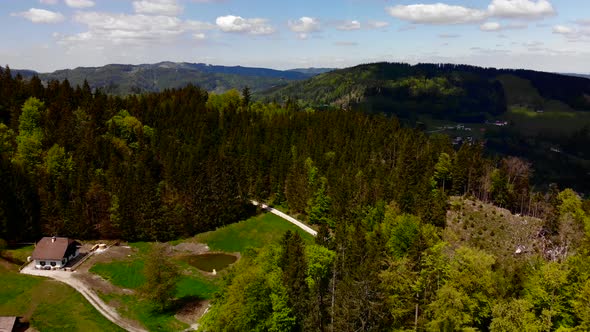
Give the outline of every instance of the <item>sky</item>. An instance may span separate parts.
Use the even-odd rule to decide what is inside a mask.
[[[250,66],[283,69],[307,67],[322,67],[339,68],[377,61],[406,62],[462,63],[496,68],[523,68],[556,72],[590,73],[590,1],[585,0],[248,0],[0,0],[0,64],[20,69],[31,69],[44,72],[81,66],[100,66],[111,63],[135,64],[168,61]]]

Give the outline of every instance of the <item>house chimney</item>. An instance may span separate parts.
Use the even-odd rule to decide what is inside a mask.
[[[52,242],[53,244],[56,240],[56,238],[54,235],[52,238]]]

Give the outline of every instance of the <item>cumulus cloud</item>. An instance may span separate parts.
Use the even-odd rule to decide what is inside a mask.
[[[216,22],[217,27],[223,32],[246,33],[256,35],[265,35],[275,33],[275,28],[268,24],[268,20],[261,18],[243,18],[239,16],[228,15],[224,16],[217,17]]]
[[[351,20],[353,21],[347,21],[343,22],[337,26],[337,29],[340,30],[347,31],[354,30],[358,30],[361,28],[361,24],[360,22],[356,20]]]
[[[87,8],[92,7],[96,4],[93,1],[89,0],[65,0],[66,5],[73,8]]]
[[[481,25],[480,26],[480,30],[485,31],[497,31],[501,30],[501,24],[497,22],[487,22]]]
[[[481,10],[460,6],[449,5],[441,3],[434,4],[424,4],[402,5],[398,5],[386,8],[386,11],[392,16],[396,18],[414,23],[429,24],[463,24],[483,21],[486,17],[487,13]]]
[[[553,33],[557,34],[570,35],[574,33],[574,29],[571,28],[563,25],[555,25],[552,30],[553,32]]]
[[[523,18],[532,19],[555,15],[555,11],[549,0],[492,0],[492,2],[488,7],[489,14],[496,17],[513,18]]]
[[[207,36],[203,33],[195,33],[194,35],[193,33],[193,38],[197,40],[204,40],[206,37]]]
[[[170,42],[182,34],[190,32],[197,33],[201,30],[205,30],[213,28],[212,24],[192,20],[184,21],[176,17],[160,15],[150,15],[136,14],[132,15],[95,12],[79,12],[74,17],[74,21],[86,25],[89,31],[87,31],[72,35],[64,35],[57,36],[61,44],[68,46],[83,46],[84,44],[101,45],[134,45],[138,46],[145,45],[151,45],[158,43]]]
[[[175,16],[179,14],[183,11],[183,8],[178,4],[176,0],[142,0],[140,1],[134,1],[133,5],[135,12],[139,14],[160,15],[171,16]]]
[[[296,20],[289,20],[288,25],[291,31],[298,33],[298,38],[303,39],[307,39],[310,33],[320,31],[321,26],[319,20],[314,18],[304,16]]]
[[[379,29],[388,27],[389,25],[389,23],[388,22],[380,21],[374,21],[370,20],[367,24],[369,28],[375,29]]]
[[[185,30],[191,31],[206,30],[211,30],[216,28],[217,27],[213,24],[206,22],[199,21],[193,20],[187,20],[183,22],[183,26]]]
[[[480,30],[486,32],[495,32],[505,30],[509,30],[522,29],[527,28],[527,25],[522,23],[501,24],[497,22],[487,22],[481,25],[480,26]]]
[[[12,13],[11,16],[19,16],[29,20],[34,23],[44,23],[48,24],[57,23],[64,21],[65,17],[60,13],[42,9],[35,8],[31,8],[27,11],[16,13]]]
[[[425,4],[398,5],[384,8],[390,15],[401,20],[407,21],[420,24],[463,24],[480,22],[490,17],[494,17],[512,19],[540,19],[549,16],[555,15],[555,11],[549,0],[492,0],[486,10],[442,3]],[[487,24],[482,25],[482,29],[495,27],[495,25]],[[492,30],[483,30],[486,31],[494,31]]]

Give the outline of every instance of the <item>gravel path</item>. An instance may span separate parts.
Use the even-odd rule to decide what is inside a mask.
[[[274,214],[294,224],[305,231],[313,236],[317,236],[317,232],[308,226],[304,224],[296,219],[280,211],[268,206],[265,204],[252,200],[252,204],[256,206],[260,206],[261,208]]]
[[[34,263],[32,262],[21,270],[20,272],[24,274],[47,277],[64,283],[72,287],[80,293],[105,317],[115,324],[128,331],[133,332],[143,332],[147,331],[141,328],[120,317],[116,310],[102,301],[96,293],[80,280],[75,277],[76,272],[70,272],[59,270],[39,270],[34,268]]]

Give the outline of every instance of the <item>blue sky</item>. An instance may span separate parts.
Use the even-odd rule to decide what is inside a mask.
[[[14,67],[45,71],[82,66],[98,66],[110,63],[152,63],[162,61],[182,61],[229,65],[257,66],[284,69],[298,67],[344,67],[362,63],[380,61],[464,63],[483,66],[522,68],[561,72],[590,73],[590,0],[303,0],[296,1],[270,0],[3,0],[0,6],[0,63]]]

